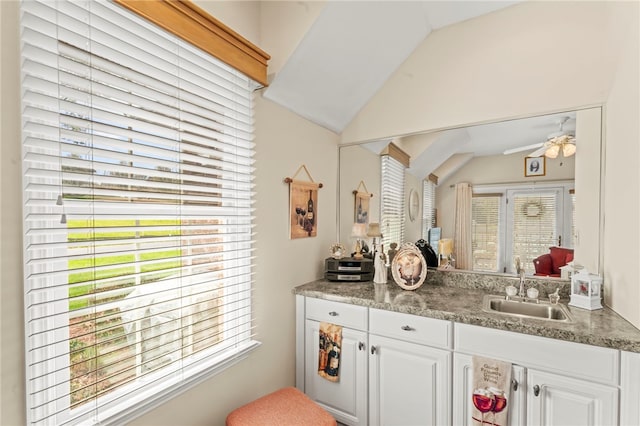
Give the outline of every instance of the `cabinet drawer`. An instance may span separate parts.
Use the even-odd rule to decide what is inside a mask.
[[[512,361],[528,368],[534,368],[580,379],[593,381],[615,386],[619,383],[620,357],[618,350],[543,337],[486,328],[472,325],[455,323],[455,351]]]
[[[416,343],[445,348],[452,348],[452,324],[448,321],[389,311],[376,309],[369,309],[369,315],[370,333],[403,340]]]
[[[367,308],[365,307],[307,297],[306,300],[306,318],[326,322],[361,330],[367,330]]]

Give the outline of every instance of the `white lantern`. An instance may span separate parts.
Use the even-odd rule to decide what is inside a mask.
[[[573,274],[571,278],[571,292],[569,305],[589,310],[602,309],[603,307],[601,303],[601,293],[603,281],[602,278],[595,274],[591,274],[585,269]]]

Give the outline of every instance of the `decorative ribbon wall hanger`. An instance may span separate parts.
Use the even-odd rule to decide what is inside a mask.
[[[284,182],[289,184],[290,196],[289,200],[290,236],[291,239],[314,237],[317,235],[318,222],[318,190],[323,187],[323,183],[316,183],[311,176],[306,166],[303,163],[292,177],[285,177]],[[295,179],[303,169],[306,174],[308,179],[307,181]]]
[[[357,188],[353,191],[354,197],[354,222],[368,224],[369,222],[369,206],[370,200],[374,194],[369,192],[363,180],[361,180]],[[362,188],[365,191],[361,191]]]

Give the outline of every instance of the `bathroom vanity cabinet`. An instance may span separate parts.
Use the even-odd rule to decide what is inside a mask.
[[[296,375],[297,387],[323,406],[341,423],[352,425],[416,424],[425,425],[470,425],[472,384],[471,367],[473,354],[511,362],[513,379],[509,410],[510,425],[640,425],[640,353],[546,337],[463,323],[473,317],[458,314],[452,319],[434,318],[453,314],[432,309],[424,310],[429,316],[396,311],[407,308],[396,304],[347,296],[343,298],[318,292],[296,293],[297,318]],[[343,345],[339,383],[330,382],[318,375],[318,329],[321,321],[343,325]],[[541,327],[538,321],[532,323],[532,327]]]
[[[452,397],[453,415],[452,414],[453,425],[462,426],[473,426],[471,419],[473,408],[473,403],[470,397],[474,391],[473,384],[472,356],[464,353],[454,353],[453,360],[453,393]],[[522,386],[526,386],[526,369],[518,365],[513,364],[511,373],[512,377],[511,383],[510,396],[508,403],[508,410],[509,426],[526,425],[526,411],[525,413],[526,402],[525,391]]]
[[[371,425],[445,425],[450,424],[451,401],[449,396],[451,391],[451,326],[451,322],[376,309],[369,309],[369,416]]]
[[[439,425],[450,424],[451,356],[451,322],[442,321],[311,298],[298,298],[299,317],[305,324],[304,335],[299,338],[304,341],[304,365],[297,364],[302,371],[298,376],[298,387],[327,410],[340,422],[351,425],[381,425],[404,424]],[[319,324],[323,321],[342,326],[342,346],[339,382],[331,382],[318,375]]]
[[[301,321],[305,324],[304,333],[299,339],[304,347],[304,362],[297,386],[329,412],[340,422],[351,425],[368,425],[367,409],[368,339],[367,332],[368,308],[316,299],[297,300],[298,311],[303,308],[304,313],[298,312]],[[342,326],[342,344],[338,382],[331,382],[318,375],[319,357],[319,326],[322,321]],[[296,365],[300,365],[299,359]]]
[[[509,411],[509,424],[514,426],[521,425],[618,425],[619,381],[619,350],[559,341],[463,324],[455,324],[454,386],[453,425],[470,425],[472,382],[472,355],[478,355],[512,362],[512,384]]]

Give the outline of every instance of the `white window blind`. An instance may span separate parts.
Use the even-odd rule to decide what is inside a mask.
[[[477,271],[498,272],[499,268],[500,244],[500,210],[501,194],[474,194],[472,201],[472,248],[473,270]]]
[[[72,2],[28,1],[21,2],[25,299],[28,424],[122,424],[141,410],[184,389],[241,357],[258,344],[253,338],[251,303],[253,244],[253,93],[255,83],[230,67],[113,4],[101,1]]]
[[[533,260],[542,254],[549,252],[549,247],[558,245],[558,236],[562,229],[561,221],[561,194],[560,190],[545,192],[515,193],[509,196],[509,203],[512,203],[512,230],[507,234],[511,236],[512,246],[512,253],[507,260],[512,266],[515,261],[515,257],[519,257],[523,266],[528,274],[534,273]]]
[[[573,232],[574,196],[570,189],[573,185],[572,180],[549,185],[539,184],[534,187],[527,185],[488,185],[475,187],[472,202],[472,249],[474,270],[514,273],[515,258],[519,257],[526,273],[531,275],[535,273],[533,260],[542,254],[549,253],[549,247],[555,246],[574,247],[568,243],[573,239],[564,237]]]
[[[381,158],[382,179],[381,184],[381,203],[382,243],[385,247],[389,247],[390,243],[397,243],[399,246],[404,240],[405,214],[404,204],[405,184],[405,167],[401,162],[389,155],[382,155]]]
[[[422,213],[423,211],[422,224],[422,238],[428,241],[428,230],[436,226],[436,185],[434,181],[430,179],[423,179],[423,206]]]

